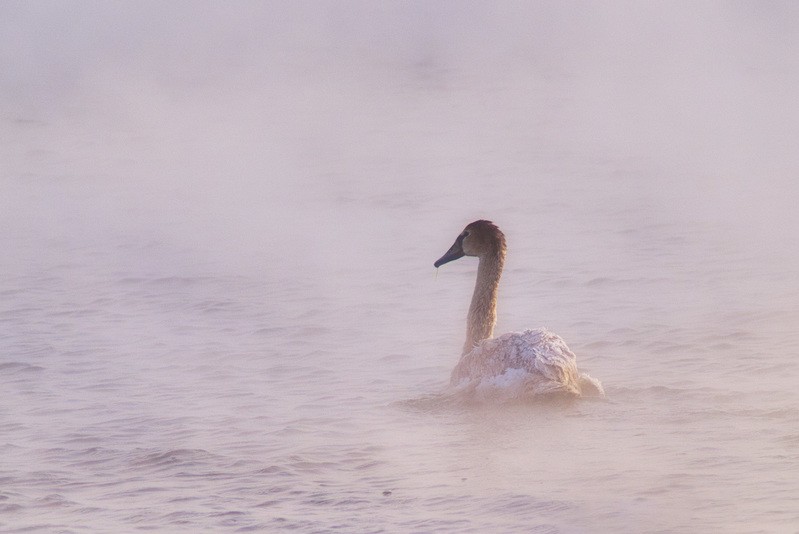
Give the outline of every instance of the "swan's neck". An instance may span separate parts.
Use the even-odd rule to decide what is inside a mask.
[[[496,313],[498,290],[499,283],[504,263],[505,255],[504,247],[498,247],[493,251],[480,257],[475,287],[470,306],[467,321],[467,335],[463,350],[463,354],[470,352],[474,347],[483,340],[492,337],[496,319]]]

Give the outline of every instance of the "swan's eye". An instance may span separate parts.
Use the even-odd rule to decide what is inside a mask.
[[[461,238],[465,238],[470,235],[470,233],[469,231],[465,231],[461,234]]]

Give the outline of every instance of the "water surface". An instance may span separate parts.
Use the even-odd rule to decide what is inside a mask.
[[[120,15],[101,10],[84,24],[113,20],[121,33],[111,50],[72,37],[50,50],[51,35],[35,37],[28,60],[3,58],[12,68],[0,117],[0,268],[0,450],[0,529],[9,532],[272,532],[793,532],[799,523],[799,396],[795,361],[799,351],[799,223],[794,207],[799,109],[793,96],[796,40],[779,22],[797,14],[787,5],[760,12],[732,3],[704,23],[709,6],[684,11],[660,6],[632,14],[631,43],[618,42],[617,22],[538,6],[506,13],[475,4],[459,19],[464,35],[435,30],[456,8],[408,6],[365,13],[351,8],[337,18],[283,5],[277,16],[292,31],[260,35],[273,12],[251,6],[205,12],[191,35],[174,34],[170,23],[155,28],[151,51],[124,48],[145,15],[128,5]],[[509,238],[497,333],[546,326],[566,339],[583,369],[602,381],[608,396],[602,400],[466,405],[439,397],[459,356],[476,265],[469,257],[435,271],[432,266],[466,223],[478,218],[492,218]],[[652,19],[677,38],[675,55],[648,39]],[[28,26],[57,17],[12,5],[1,8]],[[59,75],[45,59],[60,55],[83,70]],[[528,20],[539,31],[528,37],[516,19]],[[318,31],[303,34],[303,19]]]

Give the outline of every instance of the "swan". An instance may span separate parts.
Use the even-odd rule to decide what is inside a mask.
[[[433,264],[436,268],[464,256],[475,256],[479,258],[476,283],[467,317],[467,334],[460,359],[452,372],[450,386],[459,390],[475,391],[504,390],[504,394],[512,397],[563,394],[571,396],[603,396],[604,392],[599,381],[578,370],[575,355],[560,337],[544,328],[508,333],[496,338],[492,337],[496,319],[498,287],[504,264],[506,252],[505,236],[495,224],[486,220],[478,220],[467,225],[447,252]]]

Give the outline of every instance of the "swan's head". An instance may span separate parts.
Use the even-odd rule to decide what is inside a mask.
[[[492,254],[504,254],[505,248],[505,236],[493,222],[485,220],[479,220],[469,224],[460,234],[452,246],[434,265],[437,268],[444,264],[465,256],[472,256],[481,257]]]

